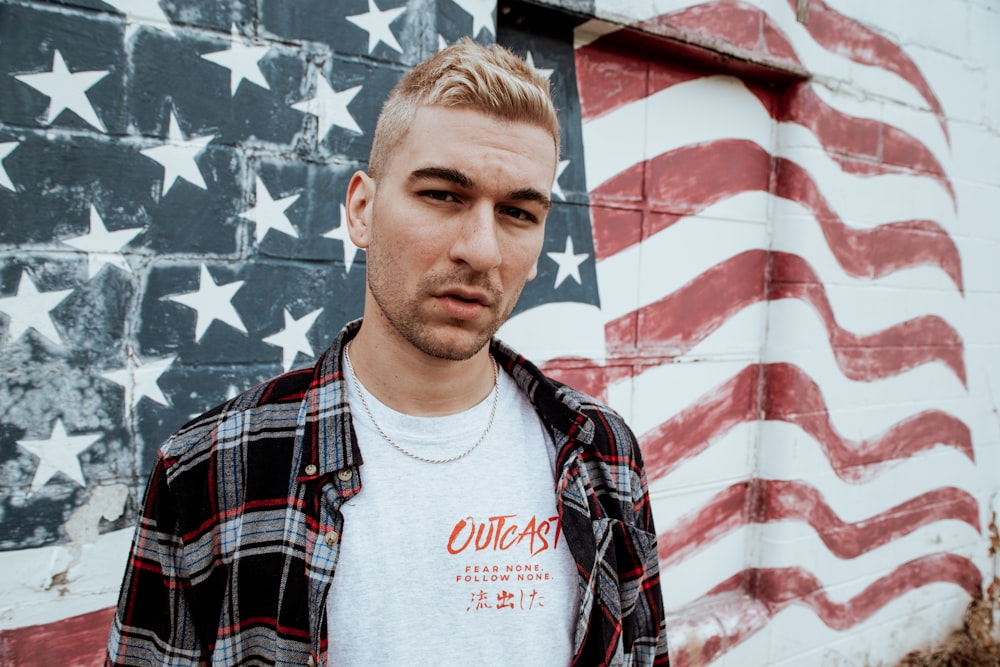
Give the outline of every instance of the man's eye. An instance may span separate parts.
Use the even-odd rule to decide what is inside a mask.
[[[513,207],[507,207],[502,209],[501,208],[501,213],[519,220],[530,222],[536,221],[536,217],[525,210]]]
[[[431,191],[424,191],[421,195],[435,200],[444,202],[453,201],[457,201],[453,194],[443,191],[429,190]]]

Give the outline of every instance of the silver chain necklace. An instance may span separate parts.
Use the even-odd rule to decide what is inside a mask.
[[[354,370],[349,354],[350,342],[344,347],[344,359],[347,367],[352,375],[353,383],[362,405],[367,415],[381,436],[394,448],[401,453],[414,459],[428,463],[442,464],[456,461],[468,455],[478,447],[486,438],[493,424],[499,400],[499,369],[496,361],[491,358],[494,376],[493,399],[491,411],[488,422],[485,429],[477,441],[466,450],[454,456],[443,459],[434,459],[422,456],[409,451],[394,441],[377,422],[365,398],[365,392]]]

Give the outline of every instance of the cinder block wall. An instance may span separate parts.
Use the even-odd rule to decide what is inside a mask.
[[[546,7],[470,0],[108,3],[0,2],[0,573],[0,663],[27,664],[42,651],[62,664],[97,664],[146,472],[159,442],[191,416],[322,351],[343,323],[360,315],[364,257],[342,234],[340,204],[349,174],[364,166],[379,104],[403,71],[444,43],[466,36],[509,44],[550,74],[564,121],[564,147],[539,274],[502,336],[551,371],[605,399],[630,418],[648,460],[675,664],[879,664],[940,639],[959,623],[962,610],[998,573],[989,549],[1000,487],[1000,295],[1000,139],[998,9],[988,0],[907,3],[811,0],[805,23],[796,20],[795,2],[690,2],[659,9],[629,2],[552,0]]]

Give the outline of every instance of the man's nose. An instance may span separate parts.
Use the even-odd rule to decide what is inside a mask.
[[[485,203],[469,208],[462,220],[451,248],[451,260],[468,264],[476,272],[486,272],[498,266],[501,262],[501,256],[496,215],[492,206]]]

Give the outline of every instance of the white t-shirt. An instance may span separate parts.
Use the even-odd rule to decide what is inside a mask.
[[[573,635],[579,611],[578,575],[558,522],[554,492],[555,448],[534,410],[509,376],[500,372],[500,400],[491,432],[475,451],[458,461],[436,464],[416,460],[393,449],[374,428],[355,391],[353,377],[346,378],[350,405],[364,463],[360,468],[362,491],[343,505],[344,525],[340,555],[328,602],[329,664],[339,666],[408,665],[567,665],[572,659]],[[493,395],[464,413],[438,418],[411,417],[391,410],[366,391],[365,397],[380,426],[407,451],[438,459],[463,452],[480,437],[489,419]]]

